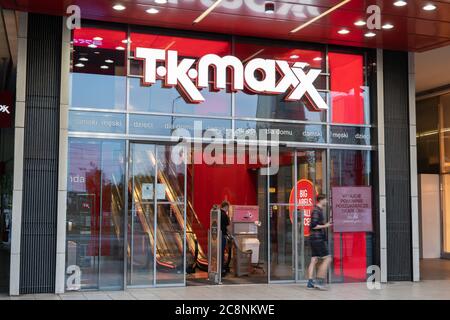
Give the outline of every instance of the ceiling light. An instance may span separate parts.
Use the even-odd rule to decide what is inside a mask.
[[[131,43],[131,41],[126,40],[128,39],[123,39],[125,40],[122,40],[122,43],[127,44],[127,43]]]
[[[116,50],[123,51],[125,50],[125,48],[121,46],[117,46],[116,49]]]
[[[99,68],[106,70],[107,69],[109,69],[109,66],[103,65]]]
[[[364,36],[369,38],[374,37],[377,35],[373,32],[366,32]]]
[[[79,58],[79,61],[83,61],[84,62],[88,61],[88,58],[84,57]]]
[[[324,12],[318,16],[317,16],[305,23],[290,31],[290,33],[295,33],[318,20],[324,16],[327,15],[332,12],[351,1],[352,0],[345,0]]]
[[[167,2],[167,0],[155,0],[155,3],[160,4],[166,4]]]
[[[383,25],[382,28],[388,30],[394,28],[394,26],[392,24],[388,23],[387,23]]]
[[[273,14],[275,11],[275,4],[272,2],[266,2],[265,5],[265,13],[268,14]]]
[[[101,37],[94,37],[93,40],[96,41],[101,41],[104,39]]]
[[[155,14],[159,12],[159,10],[155,8],[150,8],[145,11],[150,14]]]
[[[222,2],[224,0],[217,0],[207,9],[198,17],[193,21],[193,24],[199,23],[200,22]]]
[[[432,4],[428,4],[424,6],[423,9],[423,10],[428,11],[432,11],[436,9],[436,6]]]
[[[82,68],[85,66],[83,63],[79,63],[75,65],[75,67]]]
[[[407,5],[407,2],[402,0],[397,0],[399,1],[394,2],[394,5],[398,7],[401,7]]]
[[[366,22],[362,20],[359,20],[355,22],[354,25],[357,26],[362,26],[366,25]]]
[[[88,45],[89,48],[97,48],[97,45],[93,44]]]
[[[114,10],[121,11],[125,10],[126,8],[125,6],[118,4],[116,5],[114,5],[113,8]]]
[[[291,55],[290,58],[291,59],[298,59],[299,57],[300,56],[293,54],[295,55]]]
[[[312,60],[316,61],[320,61],[323,59],[321,57],[317,57]]]
[[[109,63],[110,64],[114,63],[114,61],[110,59],[105,60],[105,63]]]
[[[101,52],[95,51],[94,54],[99,55],[100,53]]]
[[[350,31],[346,29],[342,29],[338,31],[339,34],[344,35],[350,33]]]

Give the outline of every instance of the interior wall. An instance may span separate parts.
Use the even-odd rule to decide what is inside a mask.
[[[421,257],[425,259],[436,258],[440,258],[441,254],[441,229],[440,206],[439,175],[435,174],[419,174],[420,194],[421,226],[421,233],[422,237],[421,242]]]

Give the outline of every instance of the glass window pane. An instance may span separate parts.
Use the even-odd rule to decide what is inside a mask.
[[[87,26],[82,28],[74,30],[73,35],[71,74],[70,108],[87,108],[121,110],[125,110],[126,84],[126,43],[127,35],[125,30],[121,29],[110,29],[91,27]]]
[[[124,232],[123,228],[124,216],[124,142],[80,139],[69,139],[69,165],[67,211],[67,245],[66,264],[81,269],[81,289],[109,289],[119,289],[123,287]]]
[[[420,119],[417,123],[417,154],[418,174],[439,174],[440,170],[439,162],[440,156],[439,152],[440,148],[439,143],[439,134],[438,130],[439,124],[439,97],[427,99],[417,101],[416,106],[416,119]]]
[[[356,282],[366,280],[367,274],[367,266],[372,264],[373,232],[334,232],[332,235],[332,243],[331,245],[333,254],[332,273],[332,279],[335,281]],[[371,172],[370,151],[338,150],[331,150],[331,168],[330,185],[332,192],[334,187],[363,187],[371,186]]]
[[[186,102],[185,98],[186,94],[178,88],[163,87],[160,77],[156,84],[149,86],[145,86],[141,85],[143,73],[143,61],[133,60],[132,65],[131,75],[141,77],[139,78],[129,78],[129,110],[134,111],[156,112],[186,114],[204,116],[231,116],[231,93],[224,90],[215,92],[209,88],[201,89],[201,94],[205,98],[204,102],[196,104]],[[231,54],[231,42],[226,40],[214,39],[215,40],[200,37],[196,38],[154,34],[142,32],[131,32],[131,56],[134,56],[137,47],[157,49],[170,50],[178,52],[179,61],[185,58],[190,58],[197,59],[207,54],[215,54],[222,57]],[[209,82],[212,83],[214,74],[213,68],[209,67],[210,75]]]
[[[140,78],[129,78],[129,111],[157,112],[173,114],[173,113],[206,116],[231,116],[231,94],[224,91],[215,92],[208,89],[201,90],[201,93],[205,99],[205,102],[198,104],[188,103],[183,97],[182,93],[175,88],[171,88],[163,87],[163,82],[159,80],[153,86],[142,86]]]
[[[298,120],[325,121],[326,117],[326,112],[309,111],[310,103],[308,99],[304,96],[299,102],[290,102],[284,101],[287,93],[278,95],[266,95],[256,94],[246,91],[236,93],[235,111],[237,117],[264,118]],[[294,47],[264,45],[257,43],[251,43],[240,40],[235,43],[235,54],[241,61],[246,62],[252,59],[258,58],[288,61],[291,64],[298,62],[302,62],[307,64],[307,68],[312,68],[321,69],[325,74],[325,60],[323,52],[316,50],[307,50]],[[317,89],[322,90],[326,90],[326,77],[319,76],[314,83]],[[325,92],[323,96],[326,102]],[[276,77],[280,78],[280,74]]]
[[[74,111],[69,111],[69,131],[82,132],[92,132],[115,133],[125,133],[126,129],[125,126],[126,118],[126,114],[116,113],[104,113],[96,112]]]
[[[332,123],[360,124],[370,124],[369,96],[369,88],[365,86],[364,77],[364,55],[337,53],[332,52],[328,54],[330,72],[331,98],[331,107]]]
[[[443,173],[450,172],[450,94],[447,94],[440,97],[441,113],[441,125],[440,130],[441,148],[443,149],[441,155],[441,169]]]

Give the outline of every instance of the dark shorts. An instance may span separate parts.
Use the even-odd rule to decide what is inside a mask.
[[[327,247],[326,242],[321,240],[319,241],[315,240],[317,241],[310,241],[311,249],[311,256],[313,257],[317,257],[321,258],[329,255],[329,252]]]

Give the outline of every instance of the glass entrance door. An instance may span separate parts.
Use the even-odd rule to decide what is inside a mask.
[[[167,145],[160,145],[132,143],[130,147],[129,178],[128,247],[128,286],[156,286],[185,284],[185,241],[186,235],[185,220],[186,216],[185,209],[186,163],[183,159],[186,150]]]
[[[270,267],[269,282],[284,281],[301,281],[307,279],[307,269],[310,258],[310,249],[307,243],[309,232],[310,218],[317,194],[324,193],[326,188],[325,176],[325,151],[319,150],[292,150],[286,149],[279,152],[279,169],[276,174],[268,176],[269,204],[269,255]]]

